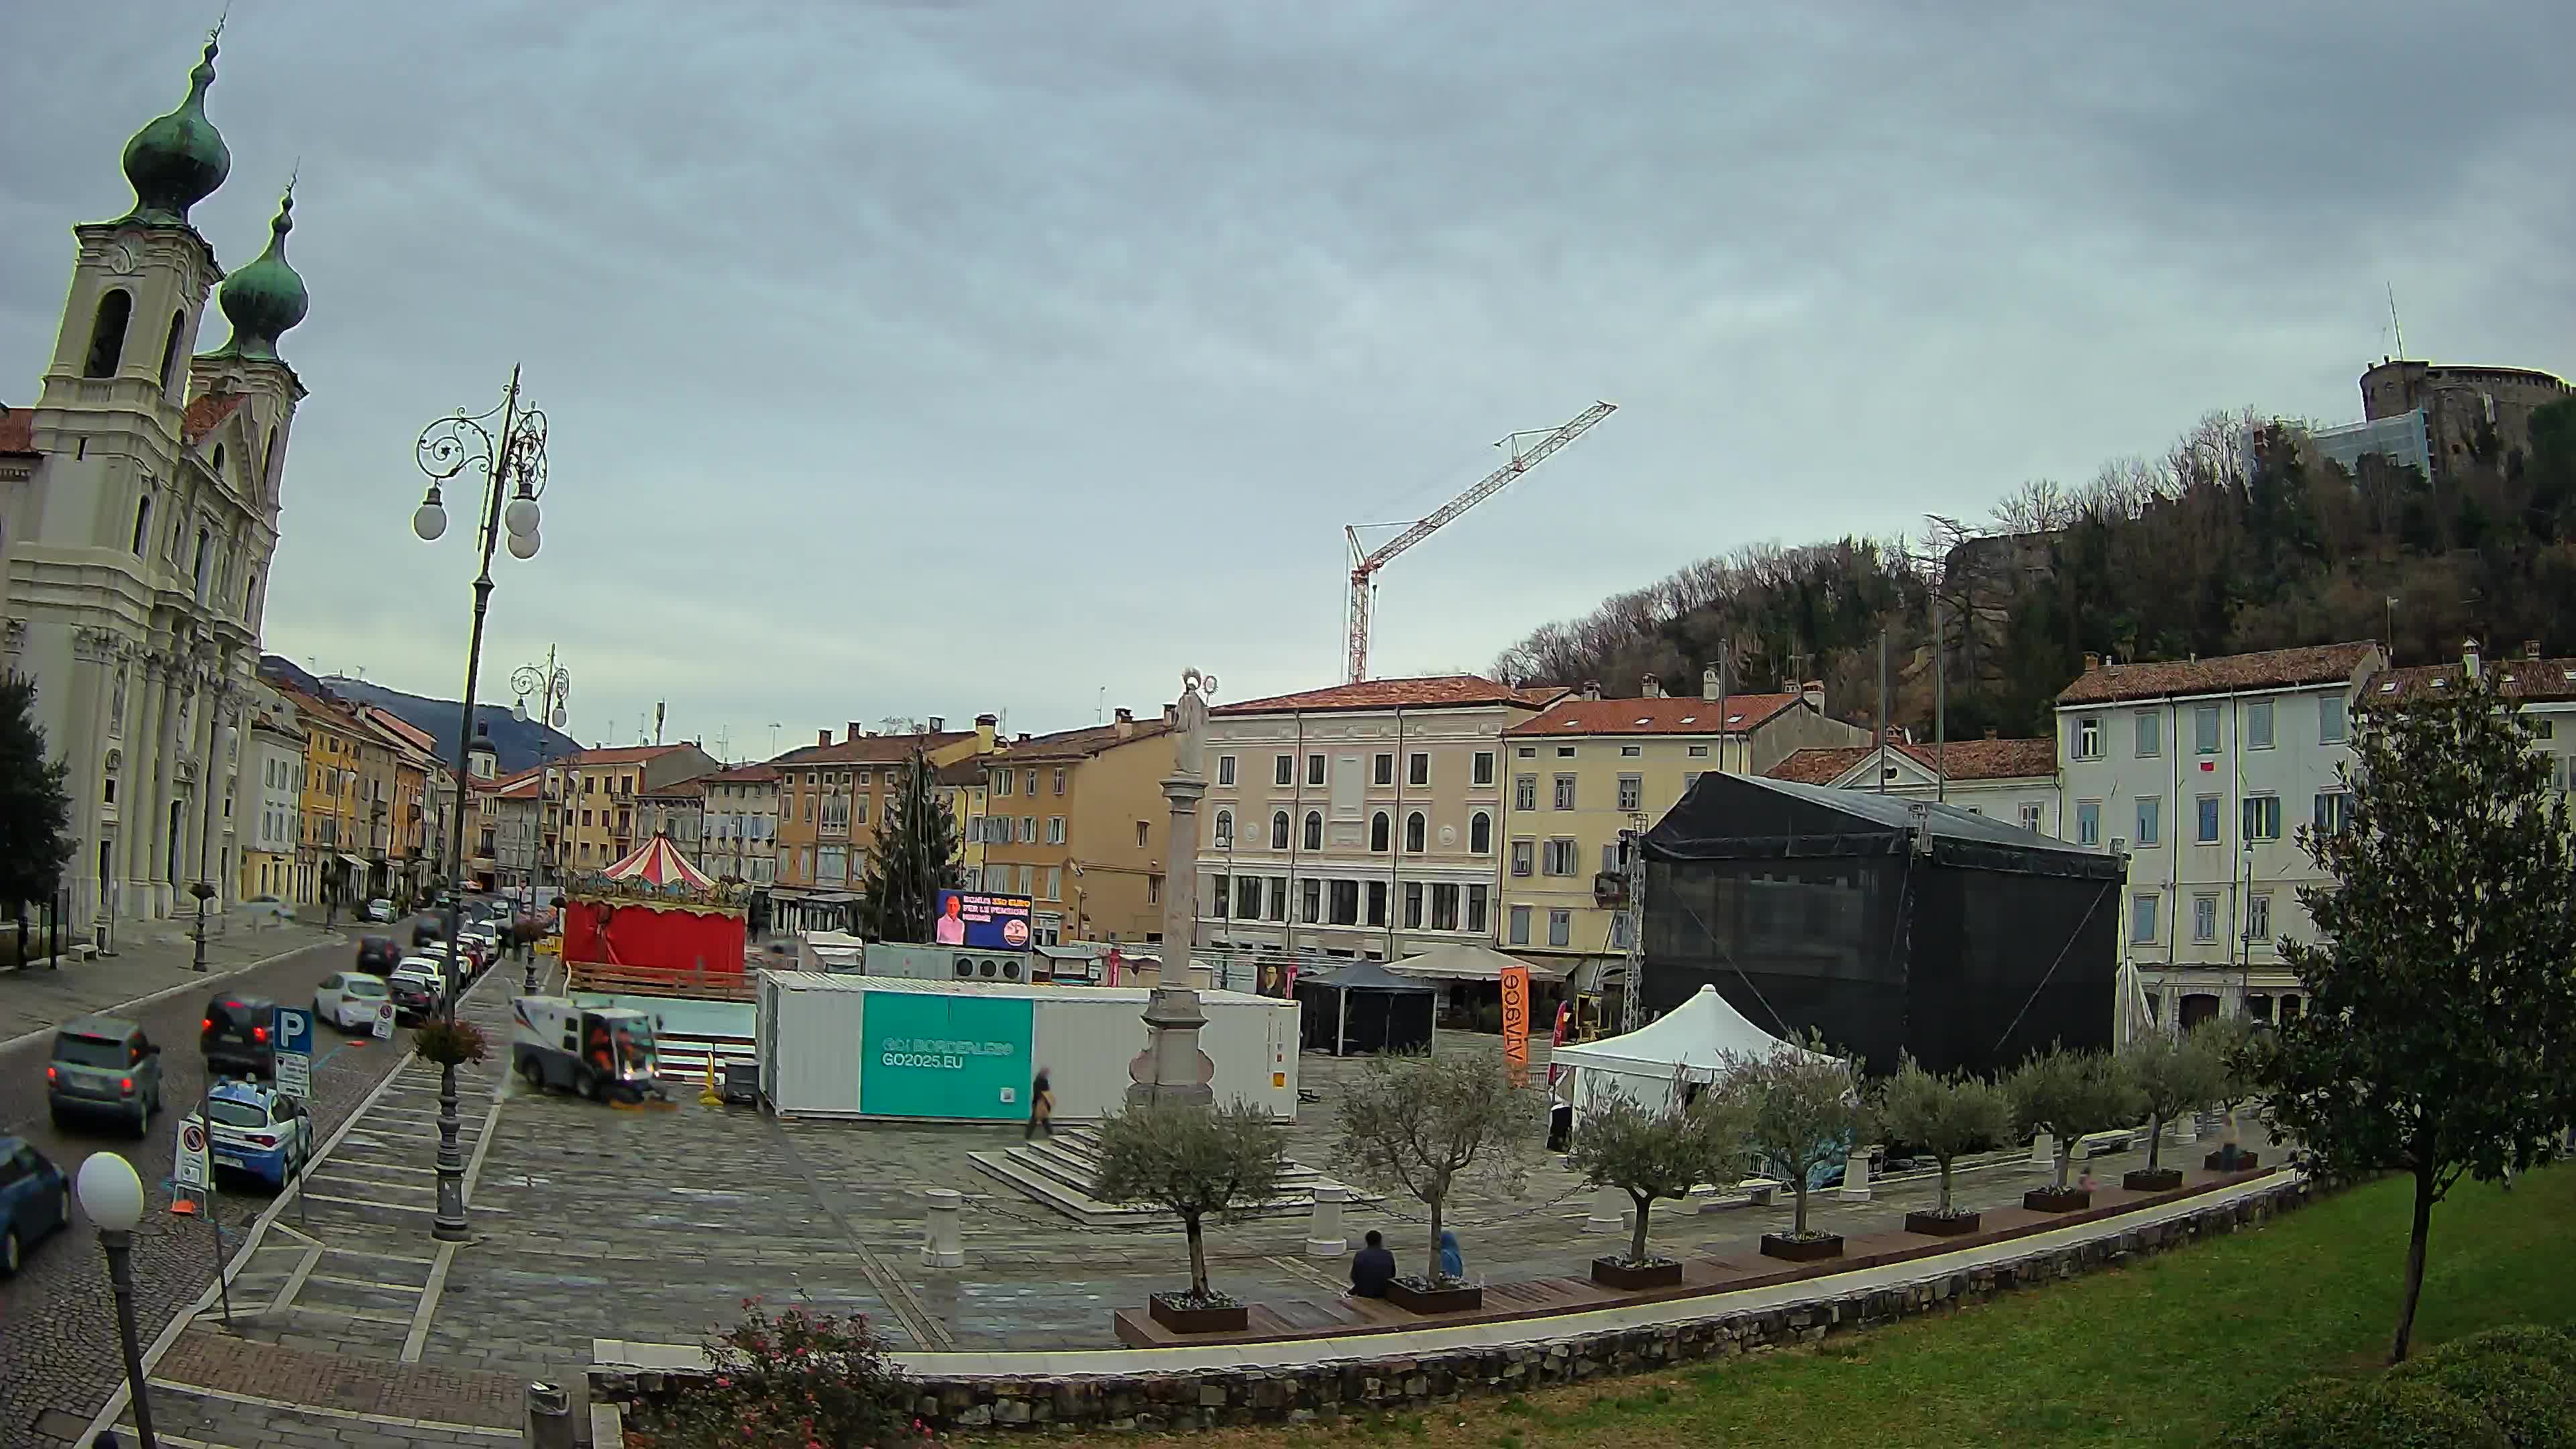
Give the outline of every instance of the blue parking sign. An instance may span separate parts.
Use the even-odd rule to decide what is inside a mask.
[[[276,1086],[281,1093],[308,1102],[311,1097],[311,1072],[314,1016],[309,1010],[281,1006],[276,1009],[274,1026],[277,1042],[276,1065]]]

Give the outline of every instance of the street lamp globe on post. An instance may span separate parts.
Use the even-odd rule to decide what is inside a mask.
[[[462,898],[466,892],[465,832],[481,649],[493,580],[492,557],[506,534],[510,555],[525,561],[538,552],[539,500],[546,487],[546,417],[542,411],[522,406],[519,369],[514,367],[502,404],[482,414],[457,413],[429,424],[416,441],[416,463],[431,481],[413,517],[413,532],[426,543],[443,537],[447,522],[441,486],[472,470],[481,472],[484,490],[476,520],[480,570],[473,584],[473,607],[455,763],[456,790],[446,865],[451,894],[446,920],[448,974],[452,977],[458,961]],[[446,1242],[468,1237],[455,1063],[442,1064],[433,1235]],[[458,991],[451,985],[442,1002],[441,1014],[452,1023]]]
[[[76,1192],[83,1210],[97,1230],[108,1264],[134,1420],[140,1443],[148,1449],[156,1445],[134,1314],[130,1250],[132,1233],[141,1220],[145,1205],[142,1184],[132,1165],[115,1152],[101,1151],[89,1155],[76,1176]]]

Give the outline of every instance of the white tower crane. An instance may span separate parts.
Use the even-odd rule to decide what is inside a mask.
[[[1345,528],[1352,559],[1348,613],[1347,683],[1357,683],[1367,678],[1371,612],[1375,575],[1387,563],[1502,488],[1615,411],[1615,405],[1602,400],[1555,430],[1519,430],[1498,441],[1496,446],[1510,449],[1510,461],[1374,550],[1363,550],[1356,524]],[[1523,439],[1538,439],[1524,449]]]

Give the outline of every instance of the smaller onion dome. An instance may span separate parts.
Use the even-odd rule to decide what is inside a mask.
[[[291,182],[272,222],[272,239],[267,249],[252,263],[230,274],[219,287],[219,303],[233,330],[230,338],[216,355],[278,360],[277,341],[305,317],[309,303],[304,283],[285,257],[285,242],[292,225],[292,186]]]
[[[226,143],[205,113],[205,96],[215,77],[216,40],[210,37],[199,64],[192,70],[190,92],[176,109],[149,122],[126,143],[121,166],[135,193],[136,205],[123,220],[157,225],[188,226],[188,209],[215,191],[228,175],[230,158]]]

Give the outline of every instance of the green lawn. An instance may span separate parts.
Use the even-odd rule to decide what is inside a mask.
[[[1734,1363],[1496,1399],[1473,1399],[1449,1412],[1199,1436],[1187,1442],[1312,1448],[1372,1439],[1524,1449],[1540,1445],[1613,1444],[1632,1449],[1758,1442],[1808,1449],[1922,1449],[1963,1445],[2203,1445],[2229,1411],[2308,1375],[2367,1373],[2383,1358],[2398,1302],[2411,1184],[2392,1179],[2324,1199],[2271,1225],[1986,1305]],[[2418,1350],[2486,1327],[2520,1321],[2575,1327],[2576,1166],[2526,1175],[2512,1192],[2465,1181],[2436,1212],[2416,1341]]]

